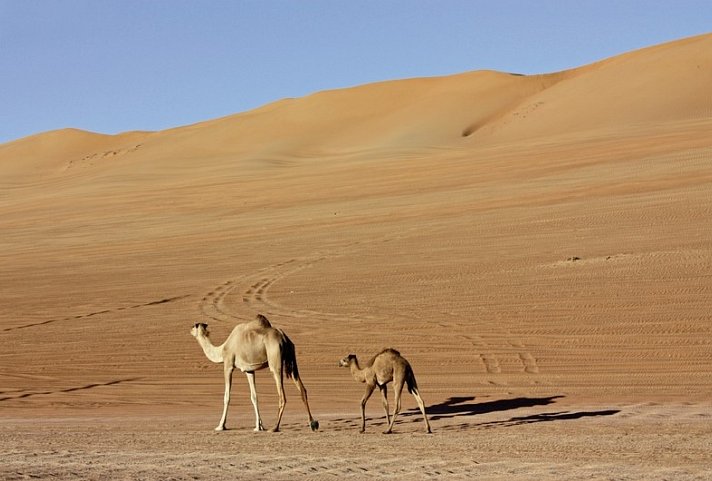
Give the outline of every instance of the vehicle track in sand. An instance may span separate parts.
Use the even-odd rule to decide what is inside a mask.
[[[62,321],[68,321],[85,319],[106,314],[110,314],[118,312],[155,306],[181,300],[191,296],[190,294],[164,298],[152,301],[126,306],[122,306],[68,316],[55,318],[43,321],[30,323],[17,326],[12,326],[1,330],[5,332],[42,326]]]
[[[326,251],[319,251],[303,257],[289,259],[264,267],[252,273],[233,277],[210,289],[198,302],[198,310],[208,318],[221,323],[245,322],[253,319],[256,313],[262,313],[267,316],[294,320],[303,325],[318,326],[331,325],[336,322],[348,325],[350,335],[369,338],[373,325],[393,321],[393,316],[348,314],[309,309],[303,309],[287,306],[273,299],[269,292],[273,287],[291,276],[319,264],[350,255],[356,255],[376,243],[392,242],[393,236],[384,236],[370,241],[352,243]],[[496,326],[488,325],[488,334],[484,336],[471,336],[469,326],[456,321],[440,320],[438,325],[455,333],[461,344],[478,358],[487,374],[518,372],[533,375],[539,374],[540,369],[536,359],[521,340]],[[403,321],[412,321],[411,316],[401,315]]]

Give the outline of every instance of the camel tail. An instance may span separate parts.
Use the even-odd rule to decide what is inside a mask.
[[[406,383],[408,390],[410,394],[418,393],[418,388],[416,380],[412,369],[410,365],[408,364],[406,369],[405,378]]]
[[[289,378],[299,379],[299,373],[296,358],[295,347],[292,341],[288,338],[286,334],[282,333],[283,337],[281,344],[282,352],[282,362],[285,375]]]

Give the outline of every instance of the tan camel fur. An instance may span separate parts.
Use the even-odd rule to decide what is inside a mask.
[[[259,412],[257,394],[255,384],[255,371],[268,367],[272,373],[276,383],[279,399],[279,406],[277,422],[272,431],[278,432],[286,401],[283,386],[283,373],[293,380],[300,393],[308,415],[310,428],[315,432],[319,426],[318,421],[314,420],[310,411],[305,388],[300,378],[297,365],[294,345],[283,331],[272,326],[265,316],[259,315],[255,320],[237,325],[224,343],[216,347],[210,341],[207,323],[196,323],[190,333],[195,337],[209,360],[215,363],[223,363],[225,385],[223,414],[215,431],[225,430],[233,372],[236,367],[246,374],[250,388],[256,419],[255,432],[264,430]]]
[[[339,361],[339,366],[349,368],[354,379],[366,384],[366,391],[361,400],[361,414],[362,424],[360,432],[365,433],[365,407],[368,400],[377,386],[382,393],[382,402],[386,415],[388,427],[384,434],[391,433],[397,416],[401,408],[401,394],[403,386],[407,384],[409,392],[414,396],[424,417],[427,434],[432,432],[425,410],[424,404],[419,392],[413,371],[408,361],[400,355],[398,351],[389,348],[382,351],[372,358],[363,369],[359,365],[356,355],[350,354]],[[393,380],[395,396],[395,409],[390,417],[387,396],[387,384]]]

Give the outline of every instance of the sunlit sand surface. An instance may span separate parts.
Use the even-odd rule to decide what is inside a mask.
[[[45,133],[0,145],[0,308],[0,479],[266,479],[355,477],[497,479],[710,479],[712,421],[712,35],[704,35],[626,54],[569,71],[537,76],[485,72],[380,83],[279,101],[253,111],[167,131],[103,135],[69,129]],[[261,312],[295,342],[300,371],[321,431],[311,433],[296,388],[286,381],[287,404],[281,434],[253,433],[254,419],[245,377],[236,372],[227,433],[212,433],[222,410],[222,366],[210,363],[188,331],[195,322],[209,323],[214,343],[221,343],[236,323],[252,319]],[[398,349],[412,364],[435,434],[426,435],[414,399],[404,391],[403,412],[392,436],[381,435],[385,422],[378,393],[368,403],[367,434],[359,435],[359,402],[364,388],[336,363],[350,352],[365,360],[386,346]],[[258,371],[257,384],[264,423],[273,424],[277,410],[276,388],[268,371]]]

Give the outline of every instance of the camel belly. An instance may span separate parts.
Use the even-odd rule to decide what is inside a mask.
[[[234,364],[235,367],[243,372],[249,372],[259,370],[267,367],[269,363],[265,362],[252,363],[236,360]]]

